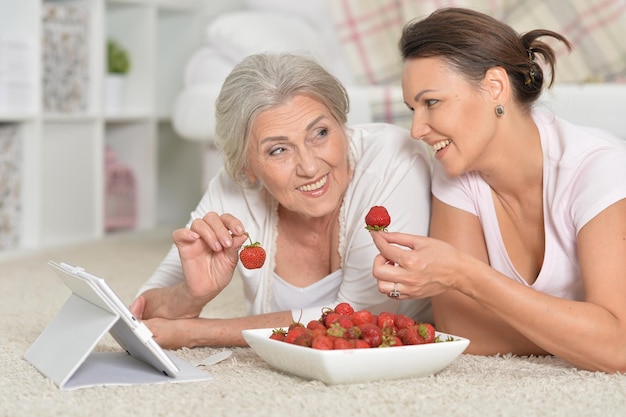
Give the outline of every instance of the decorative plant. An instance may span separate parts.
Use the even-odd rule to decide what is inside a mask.
[[[127,50],[120,46],[117,42],[113,40],[108,40],[107,51],[108,73],[117,74],[128,74],[131,65],[129,55]]]

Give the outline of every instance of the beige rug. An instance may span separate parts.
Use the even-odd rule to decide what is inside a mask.
[[[463,355],[437,376],[388,382],[330,386],[276,372],[247,348],[236,348],[229,359],[210,368],[214,378],[207,382],[157,385],[97,387],[73,391],[61,391],[22,358],[25,352],[69,296],[69,292],[45,263],[50,259],[79,265],[105,278],[125,302],[130,302],[137,289],[159,262],[170,244],[170,231],[115,235],[104,240],[64,248],[0,257],[0,416],[134,416],[313,416],[539,416],[626,416],[626,376],[580,371],[555,358],[482,357]],[[204,314],[225,317],[241,314],[243,310],[240,285],[236,284],[219,296]],[[177,350],[177,356],[193,362],[223,350],[219,347]],[[108,336],[98,345],[97,350],[118,350],[117,344]]]

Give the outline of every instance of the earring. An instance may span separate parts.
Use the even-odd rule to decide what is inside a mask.
[[[500,117],[504,115],[505,111],[504,107],[500,104],[498,104],[495,108],[495,112],[498,117]]]

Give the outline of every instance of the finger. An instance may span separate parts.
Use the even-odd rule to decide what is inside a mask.
[[[391,264],[395,264],[399,263],[400,258],[406,249],[407,248],[398,247],[397,244],[394,244],[393,239],[390,243],[385,235],[388,234],[385,232],[372,232],[372,236],[374,243],[378,249],[381,255]]]
[[[378,286],[379,292],[380,292],[392,298],[397,299],[402,297],[400,289],[400,284],[398,283],[386,281],[379,281]]]
[[[192,242],[196,240],[200,237],[197,233],[189,229],[185,228],[175,230],[172,234],[172,238],[174,242],[184,243],[188,243]]]
[[[245,232],[245,228],[240,220],[231,214],[229,213],[225,213],[220,216],[222,221],[225,226],[230,232],[233,236],[242,236]]]
[[[374,268],[375,268],[381,265],[391,265],[391,266],[395,265],[395,263],[384,256],[380,254],[374,258]]]
[[[212,250],[218,252],[223,249],[222,243],[220,241],[213,228],[216,222],[212,218],[218,219],[217,221],[221,223],[216,213],[208,213],[204,217],[193,220],[190,226],[190,230],[198,234],[206,243]],[[213,222],[213,226],[209,223],[209,222]]]
[[[406,247],[407,248],[414,249],[418,248],[423,240],[428,238],[422,236],[404,233],[396,232],[370,232],[376,244],[377,239],[379,242],[384,241],[388,243],[388,244],[392,244]]]
[[[130,306],[129,309],[134,316],[138,319],[141,320],[143,316],[143,312],[145,308],[145,298],[142,296],[138,296],[133,302]]]
[[[212,230],[223,249],[230,248],[236,244],[234,237],[240,237],[245,236],[245,229],[241,221],[234,216],[228,213],[218,215],[214,211],[206,214],[204,220]],[[242,242],[246,239],[241,240],[237,240],[237,242]]]
[[[379,281],[379,288],[381,288],[381,292],[383,292],[383,289],[387,289],[387,286],[380,286],[380,284],[385,282],[393,284],[395,282],[399,282],[402,269],[398,267],[394,263],[390,263],[385,256],[381,255],[377,255],[374,261],[374,265],[372,269],[372,276]]]

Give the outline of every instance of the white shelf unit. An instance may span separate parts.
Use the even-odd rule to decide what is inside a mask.
[[[159,195],[159,161],[163,159],[159,152],[160,141],[183,142],[168,128],[173,102],[182,85],[184,67],[190,55],[203,41],[205,25],[211,14],[211,0],[0,0],[0,46],[28,44],[30,48],[25,49],[32,70],[21,83],[8,79],[0,54],[0,88],[8,94],[7,86],[28,87],[20,97],[27,102],[27,106],[0,103],[0,124],[17,125],[22,143],[20,167],[21,183],[21,200],[19,249],[41,248],[98,238],[106,233],[104,219],[105,150],[108,146],[116,152],[118,161],[132,169],[136,177],[137,193],[137,229],[151,229],[162,219],[168,220],[178,215],[160,213],[158,201],[169,199]],[[71,112],[47,111],[44,102],[43,24],[42,15],[50,4],[60,7],[74,7],[89,12],[88,32],[86,101],[83,109]],[[112,37],[130,52],[131,66],[120,111],[112,114],[105,110],[106,42]],[[166,207],[188,215],[188,204],[184,207]],[[195,152],[199,173],[201,169],[200,152]]]

